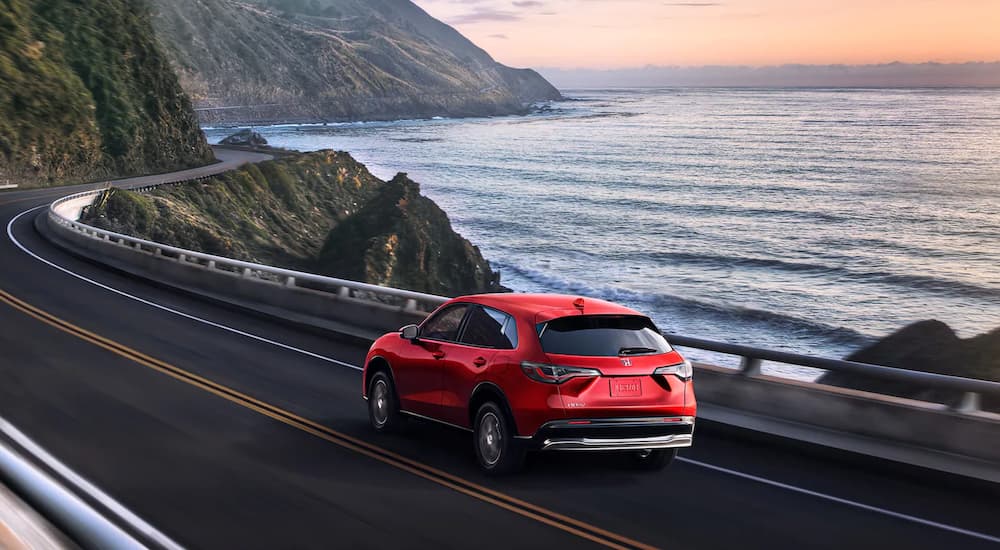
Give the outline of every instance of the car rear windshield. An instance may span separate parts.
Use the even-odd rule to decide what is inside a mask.
[[[585,356],[620,356],[668,353],[672,349],[649,318],[638,316],[574,316],[556,319],[536,325],[543,351],[553,354]]]

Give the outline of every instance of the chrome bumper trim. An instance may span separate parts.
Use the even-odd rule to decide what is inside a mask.
[[[619,428],[642,427],[669,425],[693,426],[697,419],[692,416],[670,416],[668,417],[647,417],[625,418],[588,418],[556,420],[544,423],[539,431],[550,428],[566,428],[570,429],[579,428]],[[583,420],[586,424],[579,424]]]
[[[559,438],[546,439],[542,443],[541,450],[582,450],[605,451],[656,449],[690,447],[693,442],[693,434],[677,434],[656,437],[634,438]]]

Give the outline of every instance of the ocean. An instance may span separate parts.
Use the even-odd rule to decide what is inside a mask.
[[[967,337],[1000,327],[1000,90],[946,89],[613,89],[565,91],[569,100],[539,106],[532,115],[512,117],[255,127],[273,145],[301,150],[335,149],[348,151],[382,179],[406,171],[448,213],[455,228],[474,243],[502,274],[502,283],[518,291],[559,292],[610,299],[649,313],[663,330],[691,336],[828,357],[841,357],[913,321],[939,318]],[[209,141],[216,142],[236,129],[206,128]],[[777,368],[790,376],[810,378],[812,370]]]

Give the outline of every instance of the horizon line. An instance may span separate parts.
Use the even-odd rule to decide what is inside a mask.
[[[1000,59],[988,61],[980,60],[948,62],[930,61],[909,62],[905,61],[894,61],[871,63],[797,63],[793,62],[777,64],[714,64],[692,65],[666,65],[652,64],[625,66],[608,68],[604,67],[591,67],[577,66],[571,67],[561,66],[542,66],[530,67],[536,70],[589,71],[604,71],[602,72],[633,70],[664,69],[715,69],[722,68],[745,69],[759,69],[797,67],[843,67],[862,68],[885,67],[897,65],[910,66],[924,66],[928,65],[941,66],[996,65],[1000,65]]]

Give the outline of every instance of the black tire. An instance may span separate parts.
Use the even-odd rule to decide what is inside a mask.
[[[374,374],[369,382],[368,393],[368,409],[370,422],[375,431],[381,433],[388,433],[399,431],[406,420],[400,412],[397,394],[391,377],[383,371]]]
[[[486,474],[496,476],[510,474],[518,471],[523,467],[525,456],[525,449],[515,437],[513,422],[500,406],[493,402],[487,402],[481,406],[477,412],[473,429],[473,442],[477,460],[480,467]]]
[[[628,464],[632,469],[640,471],[651,471],[649,472],[661,471],[670,465],[677,455],[677,449],[651,449],[653,450],[636,451],[628,453]]]

